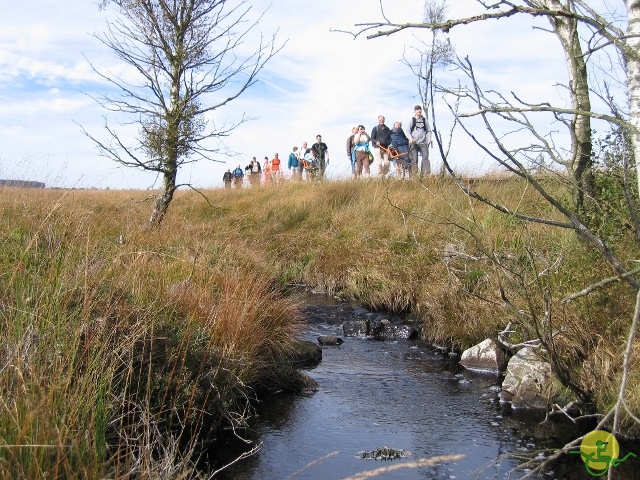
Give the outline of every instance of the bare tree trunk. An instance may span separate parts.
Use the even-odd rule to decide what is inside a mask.
[[[161,192],[156,198],[152,213],[149,219],[149,223],[151,227],[159,227],[161,224],[168,209],[169,205],[173,198],[176,188],[176,183],[177,169],[170,169],[167,167],[164,172],[163,181],[163,187]]]
[[[177,187],[176,185],[180,153],[181,133],[181,125],[185,117],[182,110],[183,106],[181,88],[182,66],[185,61],[181,54],[184,50],[184,29],[178,29],[175,41],[176,45],[176,55],[170,58],[171,68],[171,73],[170,77],[171,85],[169,96],[169,104],[166,111],[165,117],[167,121],[166,136],[166,143],[163,149],[163,186],[162,191],[157,197],[152,214],[149,221],[152,227],[160,227]]]
[[[549,19],[562,45],[565,54],[568,71],[570,92],[572,103],[572,108],[576,111],[591,112],[587,69],[578,33],[577,20],[562,16],[550,16]],[[593,199],[594,191],[592,164],[592,138],[590,116],[576,114],[571,122],[572,148],[573,156],[570,160],[570,170],[574,177],[577,189],[576,196],[576,209],[579,213],[583,209],[585,196]],[[550,5],[551,9],[570,11],[572,2],[568,0],[564,6],[560,0],[551,0]]]
[[[628,20],[627,33],[627,44],[628,46],[626,58],[626,69],[628,86],[629,116],[629,120],[631,127],[630,137],[636,166],[638,185],[638,190],[640,193],[640,80],[640,34],[640,0],[627,0],[627,16]]]

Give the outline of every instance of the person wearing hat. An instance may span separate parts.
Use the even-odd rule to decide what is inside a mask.
[[[411,173],[413,174],[418,172],[418,155],[420,154],[422,158],[420,173],[420,177],[430,175],[431,169],[429,158],[429,147],[432,143],[430,127],[427,120],[422,113],[422,108],[419,104],[414,107],[414,114],[409,123],[409,134],[408,136],[410,145]]]

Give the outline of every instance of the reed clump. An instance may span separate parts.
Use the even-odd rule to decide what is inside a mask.
[[[251,414],[256,391],[283,386],[294,389],[299,387],[286,363],[296,329],[297,311],[296,301],[282,295],[276,279],[262,262],[257,268],[241,252],[201,238],[147,230],[144,224],[148,206],[124,192],[75,192],[8,190],[0,207],[2,222],[0,265],[0,323],[2,342],[0,351],[0,478],[123,478],[192,476],[197,444],[223,427],[243,427]]]
[[[525,222],[469,199],[451,180],[431,178],[423,182],[390,180],[302,182],[239,190],[214,189],[203,192],[207,199],[192,191],[178,192],[160,229],[147,228],[152,202],[147,191],[73,191],[5,189],[0,197],[0,326],[3,341],[0,350],[0,478],[83,477],[192,476],[198,440],[224,425],[235,429],[247,422],[255,396],[278,389],[296,376],[286,365],[299,316],[295,297],[285,293],[287,287],[297,283],[367,304],[370,308],[407,314],[421,326],[423,338],[463,349],[500,331],[514,321],[513,341],[527,341],[539,333],[554,332],[554,348],[565,360],[566,370],[603,410],[614,401],[623,346],[633,310],[633,292],[621,282],[565,304],[560,300],[601,279],[609,269],[594,250],[569,230]],[[560,218],[519,179],[478,179],[476,188],[525,213]],[[630,233],[617,229],[615,239],[619,259],[629,263],[635,256]],[[632,375],[629,391],[638,391],[639,375]],[[516,318],[513,309],[527,314]]]

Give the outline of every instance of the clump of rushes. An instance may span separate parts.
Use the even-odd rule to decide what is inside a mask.
[[[222,426],[242,427],[252,414],[251,401],[266,387],[300,388],[285,363],[296,328],[297,303],[282,294],[270,269],[255,266],[234,249],[206,249],[194,255],[193,246],[183,247],[182,239],[132,226],[122,203],[129,204],[124,193],[94,196],[95,192],[45,192],[46,200],[36,200],[29,191],[16,190],[0,208],[3,221],[0,250],[0,337],[0,478],[155,478],[174,478],[193,475],[193,457],[197,443]]]

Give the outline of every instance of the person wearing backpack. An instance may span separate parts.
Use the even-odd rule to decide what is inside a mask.
[[[243,179],[244,177],[244,173],[242,169],[240,164],[238,164],[236,168],[233,170],[232,174],[235,188],[242,188]]]
[[[396,171],[400,178],[407,178],[410,176],[411,162],[408,155],[409,149],[409,140],[402,128],[402,122],[396,121],[391,131],[391,139],[390,150],[394,149],[397,155],[395,155]]]
[[[431,131],[427,120],[422,113],[422,108],[419,104],[414,107],[414,114],[409,123],[409,136],[410,149],[409,153],[411,161],[411,174],[418,173],[418,155],[420,154],[422,158],[420,171],[420,177],[430,175],[431,171],[428,148],[432,144]]]
[[[260,163],[257,161],[256,157],[253,157],[249,164],[245,167],[245,171],[249,179],[250,184],[253,186],[260,186],[260,178],[262,170]]]

